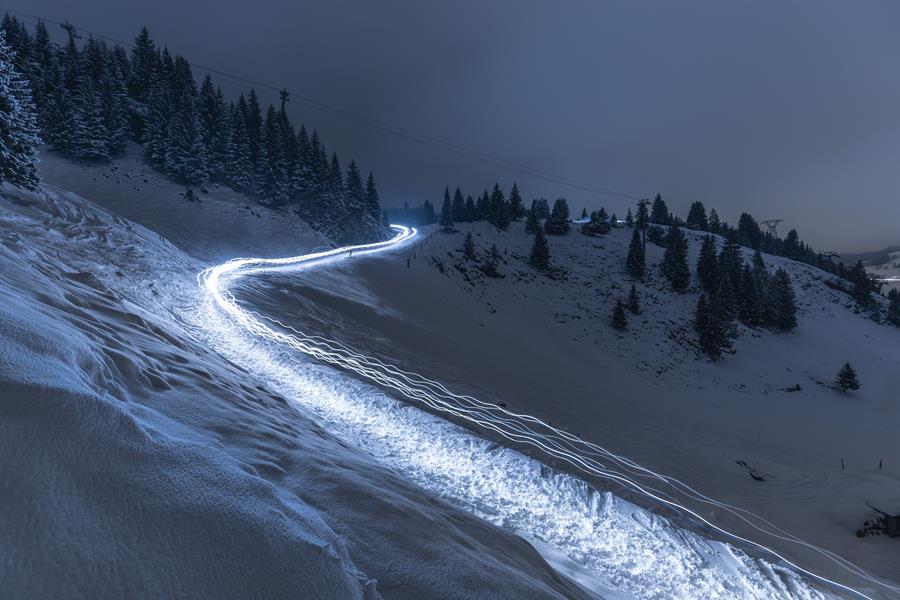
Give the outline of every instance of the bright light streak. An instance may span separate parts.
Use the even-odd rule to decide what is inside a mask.
[[[487,441],[422,412],[395,406],[385,399],[374,401],[372,390],[359,390],[359,398],[342,398],[335,392],[325,395],[311,383],[321,372],[303,378],[298,371],[311,368],[259,348],[245,353],[300,397],[321,399],[310,405],[345,433],[395,466],[401,466],[411,478],[472,510],[478,515],[550,545],[595,574],[607,585],[629,587],[622,571],[643,584],[642,597],[654,597],[653,589],[666,598],[666,583],[647,577],[651,562],[663,563],[675,557],[689,565],[675,561],[663,571],[674,586],[680,570],[693,592],[709,598],[750,597],[822,597],[801,582],[768,564],[752,559],[726,545],[704,540],[608,494],[598,495],[578,479],[557,472],[542,478],[543,465],[512,450],[495,450]],[[761,533],[817,551],[840,567],[876,585],[897,592],[900,588],[885,584],[838,555],[797,538],[749,511],[711,499],[681,481],[655,472],[531,416],[516,413],[472,397],[452,393],[440,383],[358,353],[337,342],[302,333],[278,321],[240,307],[227,286],[242,277],[265,272],[300,269],[358,255],[398,249],[415,238],[417,230],[395,225],[396,237],[384,242],[358,245],[281,259],[239,258],[204,271],[197,277],[208,298],[233,322],[218,321],[220,333],[232,350],[247,342],[237,336],[242,330],[257,341],[265,340],[357,374],[441,414],[454,417],[565,463],[571,470],[621,484],[636,493],[662,505],[691,516],[721,534],[766,553],[811,578],[862,598],[871,598],[864,593],[800,567],[764,545],[722,529],[655,486],[668,486],[670,491],[728,512]],[[614,550],[610,546],[612,522],[625,529],[636,520],[655,532],[656,539],[631,539]],[[674,552],[670,546],[684,541],[685,535],[697,553]],[[769,569],[765,585],[747,574]],[[730,589],[726,575],[740,582],[740,589]],[[442,436],[422,434],[440,428]],[[627,513],[629,524],[623,523],[621,512]],[[527,475],[511,472],[512,465]]]

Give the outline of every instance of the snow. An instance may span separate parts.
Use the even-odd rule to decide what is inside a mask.
[[[0,477],[5,483],[0,500],[0,571],[5,593],[17,597],[280,597],[351,598],[452,596],[469,591],[490,598],[588,597],[577,585],[554,572],[527,543],[420,490],[303,415],[260,378],[208,348],[190,316],[200,308],[195,276],[205,265],[147,229],[109,213],[69,193],[51,189],[32,194],[5,187],[0,196]]]
[[[25,595],[60,595],[75,588],[96,596],[98,582],[151,595],[290,595],[304,597],[664,597],[818,598],[824,593],[785,568],[722,543],[684,516],[646,512],[646,500],[614,487],[605,492],[395,399],[387,393],[269,342],[248,338],[200,298],[195,276],[204,267],[233,256],[286,256],[328,245],[320,235],[280,211],[242,210],[243,198],[213,191],[198,207],[177,196],[182,190],[125,159],[105,168],[70,165],[51,156],[42,165],[43,177],[94,197],[114,215],[70,193],[51,189],[40,195],[6,189],[2,202],[0,350],[2,406],[18,415],[0,470],[22,492],[0,500],[1,574]],[[529,237],[474,225],[479,252],[495,241],[506,256],[506,279],[472,286],[451,265],[462,236],[435,234],[409,250],[378,258],[355,258],[297,274],[252,277],[234,289],[242,304],[489,400],[550,420],[726,501],[750,508],[787,529],[887,576],[892,540],[851,537],[868,512],[857,507],[863,494],[877,504],[896,496],[894,465],[877,472],[856,466],[872,453],[895,456],[896,407],[878,394],[900,381],[870,365],[897,358],[883,355],[886,330],[849,311],[847,298],[821,285],[817,272],[802,267],[800,339],[743,336],[724,365],[709,365],[672,336],[696,299],[671,300],[658,275],[642,287],[646,329],[633,338],[613,333],[606,324],[615,295],[603,295],[610,284],[627,293],[619,271],[627,241],[621,230],[602,238],[549,237],[555,263],[569,265],[567,280],[534,277],[519,257],[527,256]],[[834,376],[816,365],[839,357],[857,365],[864,388],[847,398],[806,380]],[[885,590],[849,576],[829,563],[769,540],[784,555],[880,598]],[[828,344],[870,335],[872,348],[855,344],[853,357]],[[800,421],[819,433],[799,448],[790,437]],[[821,456],[826,449],[849,460],[848,472],[836,473]],[[767,484],[755,488],[736,458],[767,474]],[[141,174],[140,196],[117,173]],[[802,373],[802,393],[777,392]],[[830,327],[805,328],[825,312]],[[853,440],[836,440],[836,418]],[[445,261],[448,276],[433,267],[432,256]],[[796,365],[811,342],[818,352]],[[152,231],[117,216],[140,218]],[[719,511],[710,517],[739,528]]]
[[[782,265],[791,275],[798,298],[800,327],[791,335],[743,330],[734,355],[715,365],[697,355],[689,322],[698,294],[672,295],[655,266],[648,281],[640,285],[644,315],[631,318],[631,331],[620,335],[607,325],[614,301],[631,286],[621,273],[630,231],[618,230],[597,239],[580,235],[549,237],[554,264],[568,269],[564,279],[537,275],[524,263],[531,243],[517,222],[503,235],[484,224],[459,225],[460,234],[435,233],[414,248],[390,261],[362,258],[298,277],[271,276],[238,290],[238,300],[307,333],[336,340],[356,350],[443,382],[453,391],[504,404],[514,411],[535,415],[676,478],[715,498],[750,510],[784,530],[867,569],[889,585],[896,572],[896,540],[855,537],[854,533],[872,513],[865,503],[896,508],[900,441],[895,434],[900,418],[893,391],[899,385],[897,332],[856,313],[849,297],[824,285],[826,273],[782,259],[766,257],[771,269]],[[827,555],[756,531],[730,515],[688,498],[680,498],[718,524],[766,544],[805,567],[878,596],[891,597],[892,592],[835,565]],[[471,229],[481,253],[495,243],[506,255],[505,280],[490,280],[476,274],[471,263],[466,274],[457,271],[463,237]],[[864,389],[848,396],[834,391],[829,384],[845,359],[858,369]],[[691,235],[691,264],[695,261],[700,237]],[[650,246],[650,265],[657,264],[663,251]],[[767,479],[755,482],[739,459]],[[630,500],[647,506],[646,499],[625,495]],[[803,389],[792,393],[783,390],[797,383]],[[435,260],[444,262],[445,275],[435,267]],[[680,525],[697,525],[675,515]]]

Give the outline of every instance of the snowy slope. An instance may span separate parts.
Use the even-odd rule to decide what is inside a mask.
[[[0,573],[5,594],[14,597],[149,597],[438,598],[477,594],[481,597],[585,597],[584,592],[551,569],[528,543],[453,507],[400,478],[305,417],[262,380],[207,348],[195,325],[199,302],[195,276],[203,265],[154,233],[94,206],[73,195],[53,190],[31,194],[5,187],[0,200],[0,476]]]
[[[771,269],[783,265],[791,274],[798,297],[800,326],[788,335],[743,329],[733,356],[713,365],[698,354],[690,324],[698,294],[696,289],[683,296],[670,293],[657,267],[640,287],[644,311],[623,335],[607,326],[612,307],[630,285],[622,273],[629,230],[594,239],[577,234],[549,238],[554,264],[566,271],[553,278],[536,274],[525,264],[531,239],[515,224],[503,235],[482,224],[463,225],[459,234],[434,233],[416,248],[392,261],[362,259],[297,279],[272,277],[265,287],[242,291],[242,300],[270,314],[277,314],[307,333],[320,334],[448,384],[449,388],[541,417],[662,472],[679,477],[716,498],[750,509],[799,537],[837,553],[884,578],[897,580],[897,540],[855,537],[854,533],[872,513],[866,501],[887,510],[899,510],[900,484],[900,442],[896,435],[900,414],[893,392],[900,383],[900,331],[876,324],[855,311],[851,299],[825,285],[826,273],[779,258],[766,257]],[[493,242],[505,256],[502,280],[486,279],[460,257],[463,234],[472,229],[481,257]],[[835,568],[823,555],[775,538],[765,541],[807,567],[859,584],[858,577]],[[858,370],[864,388],[852,396],[839,394],[829,385],[843,361],[850,360]],[[745,535],[755,532],[707,508],[706,513]],[[650,246],[650,264],[659,262],[663,250]],[[700,237],[691,236],[691,264],[695,261]],[[750,469],[766,481],[752,479]]]
[[[287,248],[326,246],[331,243],[324,235],[315,231],[291,210],[266,208],[255,199],[223,186],[211,185],[208,193],[195,191],[200,202],[191,202],[184,199],[185,187],[177,184],[148,166],[141,157],[141,147],[131,144],[124,156],[107,163],[81,163],[69,160],[49,151],[42,152],[39,173],[43,180],[60,188],[77,194],[117,215],[145,226],[169,241],[185,252],[202,260],[223,261],[238,256],[277,256]]]

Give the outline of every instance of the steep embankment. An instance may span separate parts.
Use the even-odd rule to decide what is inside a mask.
[[[482,224],[463,225],[459,234],[435,233],[406,255],[392,261],[359,259],[297,279],[274,276],[240,293],[241,300],[310,334],[319,334],[447,384],[451,388],[543,418],[659,471],[679,477],[716,498],[752,510],[799,537],[837,553],[886,578],[896,577],[896,539],[855,537],[855,532],[872,514],[866,501],[887,510],[898,510],[900,440],[896,436],[900,415],[894,392],[900,382],[900,331],[876,324],[857,311],[850,297],[825,285],[828,275],[805,265],[767,255],[770,268],[783,267],[790,273],[798,301],[800,327],[788,335],[743,328],[733,355],[714,365],[698,353],[691,323],[699,292],[695,287],[685,295],[671,293],[657,266],[663,250],[649,247],[650,276],[638,288],[643,306],[642,315],[630,317],[628,332],[618,333],[608,325],[614,301],[626,296],[630,283],[623,273],[629,230],[591,239],[576,233],[550,239],[553,263],[559,270],[552,277],[537,273],[526,264],[531,239],[517,222],[504,234]],[[777,539],[766,539],[769,544],[808,567],[854,581],[854,577],[834,570],[822,556]],[[829,386],[838,368],[847,359],[857,367],[864,387],[856,394],[842,395]],[[502,255],[501,279],[486,278],[477,268],[494,242]],[[460,249],[465,231],[473,230],[480,260],[464,261]],[[752,537],[755,533],[724,515],[697,506],[723,524]],[[690,264],[695,263],[700,236],[690,235]]]
[[[17,597],[194,597],[411,598],[474,595],[481,597],[583,597],[582,591],[555,573],[527,543],[422,492],[306,418],[268,384],[208,348],[197,318],[201,309],[195,276],[203,265],[154,233],[63,192],[25,193],[5,187],[0,198],[0,478],[6,484],[0,499],[0,571],[5,593]],[[230,234],[219,232],[222,237],[202,250],[212,256],[228,246]],[[171,219],[172,231],[191,231],[177,219]],[[195,223],[197,232],[210,225],[200,217]]]

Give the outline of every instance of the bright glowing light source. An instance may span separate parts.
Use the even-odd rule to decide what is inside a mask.
[[[197,278],[210,303],[202,324],[224,351],[247,363],[297,402],[326,421],[334,431],[364,447],[384,463],[402,471],[409,478],[482,517],[535,541],[539,547],[551,548],[548,557],[560,554],[583,569],[601,589],[611,588],[643,598],[697,597],[702,598],[823,598],[822,594],[803,581],[794,571],[866,599],[866,594],[801,568],[760,543],[728,532],[672,498],[675,492],[737,517],[760,533],[819,552],[840,567],[876,585],[900,592],[831,552],[801,540],[751,512],[711,499],[679,480],[653,472],[632,461],[534,418],[464,395],[454,394],[440,383],[361,354],[337,342],[305,334],[278,321],[240,307],[227,287],[239,278],[258,273],[305,268],[358,255],[401,248],[416,237],[416,229],[392,225],[397,234],[391,240],[278,259],[238,258],[206,270]],[[323,366],[303,361],[293,351],[353,372],[437,413],[452,416],[564,463],[573,471],[615,482],[659,504],[692,516],[723,535],[762,551],[793,570],[750,557],[727,544],[705,540],[608,493],[598,493],[578,478],[551,470],[521,453],[494,445],[464,429],[390,398],[371,386],[347,378]]]

